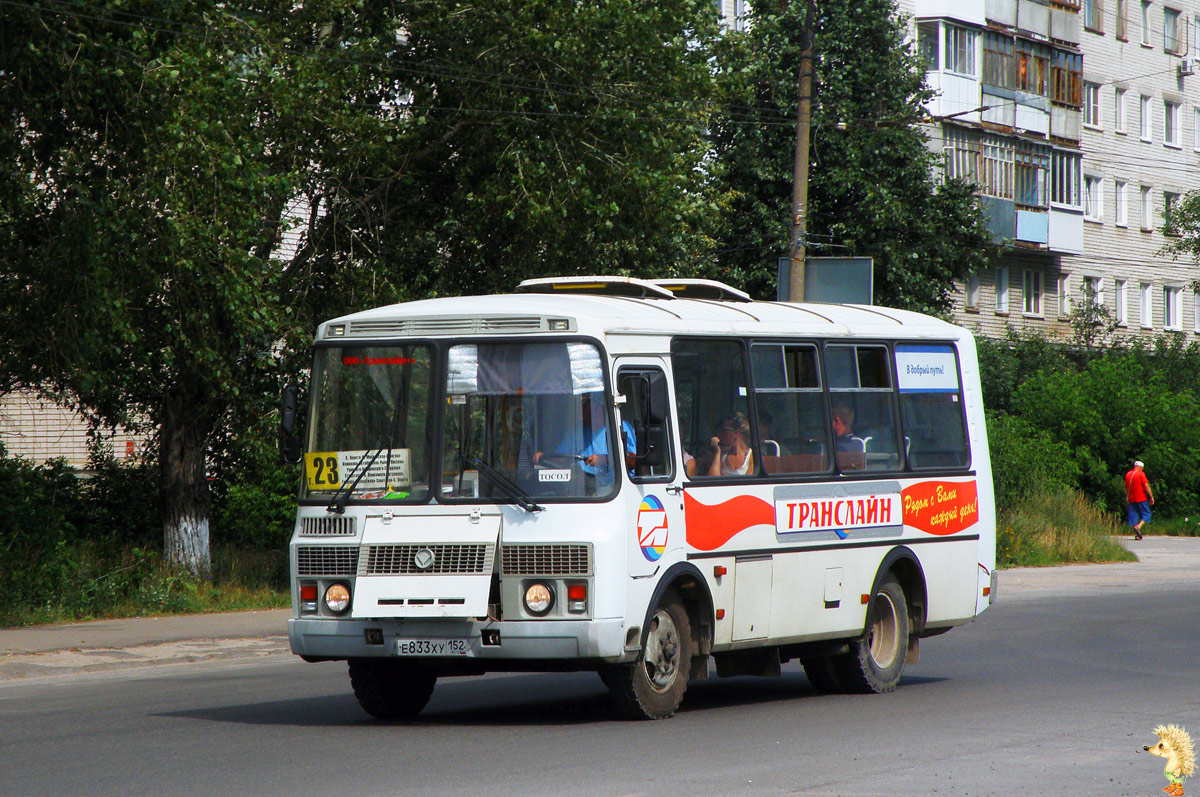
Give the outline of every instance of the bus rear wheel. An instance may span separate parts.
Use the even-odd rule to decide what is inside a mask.
[[[437,679],[436,674],[403,661],[391,659],[351,659],[348,664],[351,683],[356,698],[364,710],[373,717],[384,720],[412,719],[428,704]]]
[[[835,657],[838,680],[847,691],[863,693],[880,693],[895,690],[902,675],[909,639],[909,618],[904,590],[895,579],[889,576],[872,595],[868,608],[864,635],[850,642],[849,652]]]
[[[663,719],[671,716],[681,704],[690,675],[692,654],[692,642],[689,618],[683,605],[675,595],[668,593],[654,611],[647,630],[643,647],[635,663],[608,668],[600,675],[610,690],[617,708],[624,714],[634,719]]]

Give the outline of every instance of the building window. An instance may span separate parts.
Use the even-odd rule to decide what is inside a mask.
[[[1200,333],[1200,291],[1194,291],[1193,296],[1194,332]]]
[[[1115,223],[1119,226],[1127,226],[1128,220],[1128,186],[1127,181],[1114,181],[1114,199]]]
[[[1047,180],[1049,169],[1049,148],[1019,141],[1014,156],[1014,174],[1016,185],[1015,201],[1019,205],[1037,208],[1044,208],[1048,206]]]
[[[982,82],[989,85],[1005,88],[1015,88],[1014,67],[1014,42],[1011,36],[991,31],[984,31],[982,44],[983,54]]]
[[[1077,107],[1082,104],[1082,55],[1055,49],[1051,51],[1051,99],[1056,102]]]
[[[1091,306],[1103,306],[1105,299],[1103,291],[1103,278],[1095,276],[1083,276],[1081,284],[1081,294],[1086,305]]]
[[[1151,43],[1151,32],[1150,28],[1151,10],[1151,2],[1148,0],[1143,0],[1141,7],[1141,44],[1149,46]]]
[[[1164,50],[1170,53],[1177,54],[1181,53],[1183,49],[1180,20],[1180,11],[1169,8],[1164,8]]]
[[[1127,41],[1127,10],[1128,0],[1116,0],[1115,30],[1114,32],[1116,37],[1123,41]]]
[[[1100,101],[1099,103],[1100,89],[1099,84],[1085,81],[1084,86],[1084,108],[1083,123],[1088,126],[1096,127],[1100,127]]]
[[[1009,308],[1008,293],[1008,279],[1009,271],[1008,267],[1001,267],[996,269],[995,280],[995,310],[999,313],[1007,313]]]
[[[1025,270],[1023,282],[1024,308],[1024,314],[1042,316],[1042,272],[1033,270]]]
[[[1200,107],[1193,107],[1193,149],[1200,152]]]
[[[1151,97],[1144,95],[1140,95],[1140,108],[1141,112],[1140,121],[1140,136],[1143,141],[1152,141],[1152,124]]]
[[[1127,322],[1127,280],[1121,279],[1116,279],[1115,284],[1115,322],[1119,325],[1124,326]]]
[[[1175,213],[1178,207],[1180,195],[1178,193],[1163,191],[1163,234],[1171,236],[1178,236],[1179,233],[1176,227]]]
[[[1048,97],[1050,93],[1048,84],[1050,60],[1050,47],[1022,39],[1017,39],[1016,44],[1016,89]]]
[[[1181,124],[1180,103],[1164,100],[1164,145],[1181,148]]]
[[[1071,304],[1069,288],[1069,274],[1061,274],[1058,279],[1058,310],[1060,317],[1064,318],[1069,316],[1071,311]]]
[[[943,168],[946,179],[959,179],[974,183],[978,183],[977,169],[980,153],[980,142],[976,133],[950,125],[943,127]]]
[[[1181,297],[1182,291],[1179,286],[1164,286],[1163,293],[1164,317],[1164,329],[1171,330],[1182,330],[1182,308]]]
[[[1102,0],[1083,0],[1083,17],[1084,27],[1089,30],[1100,33],[1103,33],[1103,5]]]
[[[1141,186],[1140,193],[1140,225],[1142,230],[1147,231],[1151,230],[1153,226],[1151,195],[1151,188],[1147,186]]]
[[[1126,90],[1119,88],[1115,90],[1114,99],[1114,114],[1115,132],[1123,134],[1126,132]]]
[[[981,194],[1005,199],[1014,199],[1013,184],[1015,147],[1012,139],[989,135],[981,143],[980,171],[978,185]]]
[[[971,308],[978,308],[980,292],[980,282],[977,274],[969,274],[966,279],[966,287],[965,291],[966,297],[966,307]]]
[[[1098,222],[1102,220],[1102,189],[1103,183],[1102,178],[1084,175],[1084,219]]]
[[[1140,323],[1143,328],[1152,328],[1152,287],[1150,283],[1140,283],[1140,305],[1139,309],[1140,319]]]
[[[976,77],[976,63],[975,52],[977,31],[951,25],[946,25],[946,70],[970,77]]]
[[[920,22],[918,26],[918,54],[924,64],[927,71],[937,71],[940,67],[939,49],[940,35],[940,25],[936,22]]]
[[[1051,201],[1055,204],[1079,208],[1081,205],[1081,154],[1076,152],[1068,152],[1055,150],[1052,154],[1052,172]]]

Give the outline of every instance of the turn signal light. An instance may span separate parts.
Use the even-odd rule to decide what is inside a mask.
[[[587,584],[567,584],[568,612],[579,614],[586,612],[587,590]]]

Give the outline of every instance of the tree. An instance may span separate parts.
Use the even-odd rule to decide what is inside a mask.
[[[140,423],[156,434],[166,554],[199,573],[209,568],[207,470],[215,440],[261,416],[285,375],[298,369],[317,319],[406,297],[510,287],[519,277],[598,270],[644,272],[703,251],[707,240],[697,231],[706,209],[699,183],[705,99],[710,83],[704,46],[716,29],[712,5],[701,0],[571,2],[560,0],[400,3],[330,0],[296,3],[119,0],[102,8],[54,3],[6,7],[0,40],[0,177],[0,388],[27,385],[75,403],[101,424]],[[291,225],[298,246],[279,248]]]
[[[816,54],[807,234],[809,255],[872,256],[875,264],[875,299],[882,304],[932,312],[948,310],[953,280],[986,267],[995,249],[970,187],[958,181],[937,181],[934,157],[920,126],[929,89],[924,85],[924,71],[904,41],[903,26],[890,0],[840,1],[820,4],[813,41]],[[774,296],[776,258],[787,252],[800,42],[804,21],[804,3],[756,5],[745,33],[731,33],[720,46],[718,61],[723,104],[712,125],[714,147],[713,188],[723,209],[718,238],[717,274],[763,297]]]
[[[410,34],[396,61],[411,90],[410,144],[395,148],[368,179],[391,193],[387,216],[362,222],[377,227],[415,295],[481,292],[510,288],[520,279],[551,274],[613,273],[659,275],[700,257],[710,244],[703,232],[712,210],[706,203],[700,170],[705,154],[704,125],[713,85],[706,47],[717,31],[714,7],[706,0],[568,2],[564,0],[450,0],[404,5],[403,28]]]

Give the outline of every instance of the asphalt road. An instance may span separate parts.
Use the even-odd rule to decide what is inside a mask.
[[[1200,730],[1200,638],[1195,623],[1200,584],[1174,553],[1164,565],[1180,569],[1173,577],[1124,578],[1121,571],[1033,571],[975,623],[923,642],[921,663],[910,667],[898,692],[874,696],[823,695],[813,692],[799,668],[788,666],[782,679],[741,678],[693,683],[681,711],[667,722],[633,723],[616,718],[595,675],[502,675],[442,681],[426,711],[413,723],[372,722],[357,708],[342,664],[307,665],[284,655],[58,677],[16,679],[0,683],[0,794],[523,794],[781,794],[1162,795],[1162,761],[1141,752],[1156,724],[1174,722]]]

